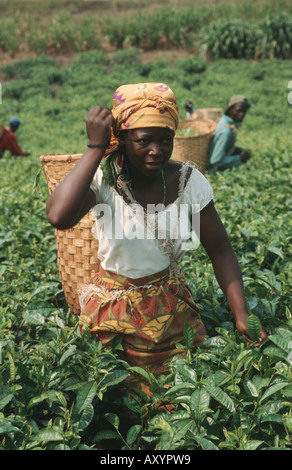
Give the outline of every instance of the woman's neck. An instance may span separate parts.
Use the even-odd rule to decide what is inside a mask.
[[[161,204],[165,204],[167,191],[163,168],[156,174],[150,177],[142,174],[135,169],[132,171],[130,171],[130,178],[129,187],[135,200],[141,205],[145,207],[150,204],[155,204],[153,205]]]

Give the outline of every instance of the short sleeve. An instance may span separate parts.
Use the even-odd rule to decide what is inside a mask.
[[[103,181],[103,174],[101,169],[99,168],[98,168],[93,178],[91,183],[90,188],[94,193],[95,194],[96,202],[98,202],[100,198],[100,196],[102,192],[102,188],[104,184]]]
[[[214,197],[213,190],[209,182],[203,174],[197,169],[193,167],[192,172],[187,183],[185,187],[184,194],[184,202],[190,204],[192,207],[192,213],[200,212]]]

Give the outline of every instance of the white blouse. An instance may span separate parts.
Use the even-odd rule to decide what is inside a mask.
[[[95,194],[97,203],[92,210],[95,220],[93,228],[93,235],[99,242],[98,257],[104,269],[132,278],[139,278],[153,274],[175,265],[181,259],[188,248],[196,248],[195,244],[190,244],[190,239],[194,239],[194,230],[199,234],[199,213],[214,197],[212,188],[206,178],[194,166],[188,180],[185,179],[189,164],[182,164],[178,194],[176,201],[158,212],[154,213],[147,212],[135,201],[131,204],[126,202],[121,195],[104,180],[102,170],[98,168],[91,184],[91,188]]]

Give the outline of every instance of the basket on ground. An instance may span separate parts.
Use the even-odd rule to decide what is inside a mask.
[[[223,112],[223,109],[221,108],[207,108],[203,109],[198,109],[197,112],[199,115],[201,119],[210,119],[216,122],[217,123],[222,116]]]
[[[177,133],[174,139],[174,147],[172,157],[173,159],[184,162],[193,161],[201,172],[205,174],[208,160],[209,150],[216,126],[216,121],[200,119],[198,120],[184,120],[179,122]],[[190,131],[188,135],[179,135],[181,131],[185,131],[183,130]]]
[[[93,274],[99,269],[99,262],[97,257],[98,241],[92,236],[92,228],[94,220],[93,216],[90,211],[86,216],[81,219],[79,223],[72,228],[67,230],[55,230],[57,249],[57,259],[62,286],[70,311],[75,314],[80,314],[80,309],[78,292],[83,286],[92,282]],[[81,155],[44,155],[40,157],[47,181],[50,194],[59,183],[71,170],[75,166]]]

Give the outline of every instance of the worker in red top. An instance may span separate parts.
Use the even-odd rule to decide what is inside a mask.
[[[0,125],[0,159],[3,155],[5,150],[10,150],[11,155],[22,156],[24,157],[29,155],[29,153],[22,150],[19,145],[14,134],[20,125],[21,123],[19,119],[14,117],[9,120],[9,128]]]

